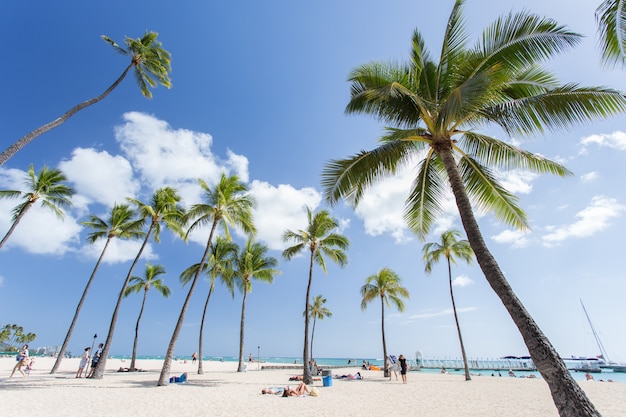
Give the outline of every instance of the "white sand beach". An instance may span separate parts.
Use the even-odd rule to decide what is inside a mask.
[[[257,370],[256,362],[244,373],[236,373],[237,363],[204,361],[204,375],[196,375],[197,365],[178,361],[172,363],[172,376],[188,372],[189,382],[161,387],[156,386],[162,362],[157,360],[140,360],[136,365],[147,372],[115,372],[121,367],[128,366],[128,361],[108,359],[106,376],[100,380],[74,378],[79,359],[64,359],[58,373],[49,375],[54,358],[38,358],[30,375],[24,378],[18,373],[8,379],[16,360],[12,358],[0,358],[0,409],[3,416],[19,415],[31,417],[130,416],[274,416],[282,417],[305,416],[453,416],[497,417],[534,416],[549,417],[558,415],[545,382],[540,379],[476,376],[468,383],[460,375],[448,375],[414,371],[408,373],[408,384],[384,378],[382,371],[361,371],[364,380],[332,380],[332,386],[324,387],[322,380],[314,382],[320,393],[318,397],[289,397],[261,394],[261,388],[298,384],[288,378],[300,372],[290,369]],[[604,417],[626,416],[626,383],[579,382]],[[355,373],[358,368],[332,369],[333,375]]]

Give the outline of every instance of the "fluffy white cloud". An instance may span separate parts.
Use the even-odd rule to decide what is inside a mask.
[[[510,192],[516,194],[529,194],[532,190],[532,183],[538,176],[536,173],[514,170],[513,171],[503,172],[497,174],[498,179],[504,188]]]
[[[599,174],[597,172],[594,171],[581,175],[581,181],[586,183],[594,181],[599,178]]]
[[[620,131],[616,131],[609,134],[595,134],[585,137],[581,139],[580,143],[583,147],[581,153],[586,153],[586,148],[588,145],[595,144],[603,147],[607,147],[619,150],[626,150],[626,133]]]
[[[472,279],[465,275],[460,275],[453,280],[452,283],[453,286],[464,287],[468,286],[474,283]]]
[[[125,240],[114,238],[110,242],[102,261],[102,263],[109,264],[113,264],[127,262],[133,260],[136,256],[143,242],[140,240]],[[92,244],[84,246],[80,252],[92,259],[99,259],[106,242],[104,238]],[[154,252],[152,244],[148,243],[142,253],[141,260],[153,260],[158,258]]]
[[[556,245],[565,240],[571,237],[578,238],[588,237],[607,228],[610,223],[610,219],[620,216],[626,207],[620,204],[614,199],[602,196],[597,196],[592,198],[591,205],[575,215],[579,220],[569,225],[549,227],[550,232],[542,238],[543,244],[547,246]]]
[[[496,235],[492,236],[493,240],[499,243],[506,244],[510,244],[514,247],[523,247],[527,246],[530,242],[529,236],[529,232],[524,231],[507,229]]]

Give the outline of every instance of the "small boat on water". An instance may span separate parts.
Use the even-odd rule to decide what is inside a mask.
[[[602,342],[599,337],[587,311],[581,298],[580,302],[588,322],[591,328],[594,337],[601,353],[597,358],[591,358],[597,360],[597,366],[600,370],[600,371],[590,370],[585,371],[587,372],[598,372],[603,370],[615,372],[626,372],[626,363],[618,363],[610,360]],[[595,367],[590,369],[596,369]]]

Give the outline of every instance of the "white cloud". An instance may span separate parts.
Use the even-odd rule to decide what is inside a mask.
[[[515,230],[507,229],[498,234],[491,237],[495,242],[505,244],[510,244],[514,247],[519,247],[519,248],[527,246],[530,242],[530,239],[528,238],[529,232],[519,230]]]
[[[115,238],[110,241],[103,259],[101,263],[112,264],[122,263],[135,259],[143,242],[142,240],[126,240]],[[81,252],[89,258],[95,260],[99,259],[107,239],[101,239],[93,244],[83,246]],[[153,260],[159,257],[154,253],[152,244],[148,243],[142,253],[141,260]]]
[[[593,171],[582,175],[581,176],[581,181],[586,183],[595,181],[596,180],[599,178],[599,174],[597,172]]]
[[[584,146],[580,153],[586,153],[586,147],[591,144],[595,144],[604,147],[608,147],[613,149],[622,150],[626,150],[626,133],[620,131],[616,131],[609,134],[595,134],[585,137],[581,139],[580,144]]]
[[[472,279],[465,275],[460,275],[452,281],[452,285],[455,286],[461,287],[465,287],[474,283]]]
[[[589,237],[607,228],[612,218],[619,217],[626,207],[618,203],[616,199],[601,196],[597,196],[592,199],[590,206],[577,213],[576,216],[579,220],[569,225],[559,226],[551,226],[547,229],[552,232],[542,237],[544,245],[549,246],[556,245],[565,240],[571,237],[578,238]]]
[[[504,188],[510,192],[516,194],[529,194],[532,190],[532,183],[538,176],[536,173],[515,170],[511,170],[513,171],[501,172],[497,174],[498,179]]]

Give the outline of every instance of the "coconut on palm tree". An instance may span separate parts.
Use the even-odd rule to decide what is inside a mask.
[[[600,39],[600,46],[602,55],[602,59],[605,64],[626,66],[626,2],[623,0],[604,0],[596,10],[596,17]]]
[[[150,88],[160,84],[168,88],[172,87],[169,75],[171,69],[170,56],[169,52],[162,48],[162,44],[157,39],[158,34],[154,32],[146,32],[143,37],[135,39],[125,37],[126,48],[122,47],[108,37],[103,35],[102,39],[113,47],[115,51],[130,58],[130,63],[114,83],[98,96],[78,104],[56,119],[28,133],[10,146],[0,154],[0,166],[25,146],[39,136],[57,127],[66,121],[77,112],[102,100],[110,94],[122,81],[131,69],[134,69],[134,75],[144,97],[151,98],[152,94]]]
[[[92,244],[101,239],[106,239],[104,246],[82,294],[66,336],[60,349],[57,353],[57,357],[50,373],[55,373],[58,369],[64,356],[80,311],[83,305],[90,287],[112,239],[116,238],[125,239],[138,239],[144,236],[143,227],[145,220],[135,218],[135,213],[131,210],[129,205],[120,205],[116,204],[111,210],[108,220],[104,220],[94,215],[90,215],[89,220],[81,223],[83,225],[94,230],[87,236],[87,241]]]
[[[556,407],[561,415],[597,415],[595,408],[572,377],[560,357],[512,290],[496,261],[486,246],[473,212],[473,206],[491,213],[513,227],[528,228],[527,219],[516,198],[501,185],[493,170],[520,169],[563,176],[571,173],[562,165],[476,131],[482,126],[494,123],[509,135],[533,135],[603,118],[626,110],[626,99],[618,91],[600,87],[589,87],[560,83],[551,73],[541,66],[541,62],[577,44],[582,37],[552,20],[525,12],[508,14],[498,19],[485,30],[474,47],[468,46],[462,10],[463,0],[457,0],[448,21],[439,58],[433,59],[420,32],[414,31],[409,62],[403,64],[371,63],[355,69],[350,76],[352,95],[345,112],[373,115],[388,125],[388,131],[376,149],[359,153],[346,159],[330,161],[324,169],[322,181],[327,202],[334,204],[341,198],[356,207],[369,187],[406,166],[417,168],[417,173],[405,203],[405,218],[410,228],[423,239],[443,211],[446,194],[451,188],[468,239],[486,279],[500,298],[519,330],[539,371],[550,387]]]
[[[27,212],[37,201],[41,201],[41,206],[50,210],[60,219],[64,218],[64,209],[68,209],[72,206],[71,197],[74,193],[73,189],[64,183],[67,179],[63,172],[57,169],[50,169],[45,166],[35,175],[34,166],[31,164],[28,169],[26,183],[27,191],[7,190],[0,190],[0,198],[21,198],[24,200],[12,210],[12,224],[8,231],[0,242],[0,248],[3,246]]]
[[[184,217],[184,210],[177,204],[181,199],[176,190],[170,187],[164,187],[155,191],[151,199],[150,203],[144,203],[137,199],[129,198],[130,202],[137,206],[137,211],[140,218],[144,221],[148,221],[148,229],[145,234],[145,237],[139,250],[122,285],[112,317],[106,340],[99,360],[93,372],[93,378],[100,379],[103,377],[110,348],[120,307],[134,268],[138,262],[150,238],[153,238],[155,242],[159,243],[162,224],[175,234],[181,237],[183,236],[182,226]]]
[[[467,240],[457,240],[462,234],[457,230],[449,230],[442,233],[439,242],[432,242],[428,243],[423,246],[423,258],[425,262],[425,273],[430,274],[432,270],[433,264],[437,263],[442,257],[446,259],[448,268],[449,288],[457,331],[464,365],[465,375],[465,379],[469,381],[471,378],[460,327],[453,290],[453,284],[451,270],[451,265],[456,263],[457,257],[468,263],[473,262],[473,252],[471,246]]]
[[[233,298],[234,298],[234,286],[232,276],[233,263],[238,251],[238,245],[222,237],[218,236],[215,241],[211,246],[209,257],[203,267],[203,271],[209,276],[210,285],[207,297],[205,301],[199,332],[198,363],[198,374],[204,374],[203,369],[203,331],[209,302],[213,293],[216,279],[219,277]],[[188,268],[181,274],[180,279],[183,286],[190,282],[195,276],[201,264],[195,264]]]
[[[309,269],[305,302],[305,315],[303,359],[303,382],[308,385],[313,382],[310,369],[307,365],[310,359],[308,338],[309,330],[309,304],[314,264],[318,264],[324,273],[327,274],[325,256],[343,268],[347,263],[347,256],[345,252],[349,245],[349,240],[343,235],[335,231],[339,228],[338,222],[325,210],[321,210],[315,213],[307,206],[307,217],[308,221],[307,228],[296,232],[289,230],[284,232],[282,238],[285,243],[296,243],[283,251],[282,255],[286,260],[290,260],[299,253],[305,250],[309,249]]]
[[[272,284],[274,276],[280,274],[280,271],[274,268],[278,265],[278,261],[273,257],[267,255],[268,247],[249,238],[244,246],[239,252],[234,262],[233,277],[237,286],[243,295],[242,300],[240,327],[240,338],[238,364],[237,372],[244,372],[244,335],[245,311],[247,296],[252,291],[252,279]]]
[[[129,282],[129,285],[126,289],[124,295],[126,297],[131,294],[139,292],[143,290],[143,295],[142,302],[135,328],[135,333],[131,362],[129,367],[129,371],[136,371],[136,366],[135,365],[136,361],[138,340],[139,328],[140,321],[142,317],[148,292],[152,288],[166,298],[171,294],[171,290],[163,281],[159,276],[166,273],[165,268],[161,265],[152,265],[147,262],[144,277],[137,276],[133,276]]]
[[[313,319],[313,323],[311,333],[310,350],[310,354],[311,358],[316,358],[313,354],[313,345],[316,323],[317,319],[324,320],[322,319],[332,317],[332,312],[326,307],[323,305],[328,301],[322,295],[318,295],[313,298],[313,302],[309,306],[309,314]]]
[[[382,268],[379,272],[366,278],[366,282],[361,288],[360,292],[362,297],[361,309],[365,310],[368,304],[374,300],[380,299],[381,305],[381,328],[383,349],[384,367],[384,377],[389,376],[387,348],[385,334],[385,306],[389,307],[391,303],[396,307],[399,312],[403,312],[405,307],[404,300],[410,297],[409,291],[404,287],[401,286],[401,278],[393,271],[389,268]]]
[[[230,240],[230,227],[238,227],[245,232],[252,235],[256,232],[253,222],[252,209],[255,203],[253,197],[249,195],[247,186],[239,180],[236,175],[228,176],[222,174],[220,180],[212,190],[204,180],[198,179],[199,183],[203,190],[204,203],[196,204],[191,207],[185,218],[185,223],[190,225],[185,236],[185,240],[195,230],[208,226],[209,231],[207,242],[201,259],[198,265],[204,265],[209,255],[212,241],[215,231],[218,226],[222,229],[226,238]],[[183,324],[185,315],[200,274],[203,268],[198,267],[192,280],[167,350],[158,383],[159,387],[169,382],[170,368],[176,342]]]

